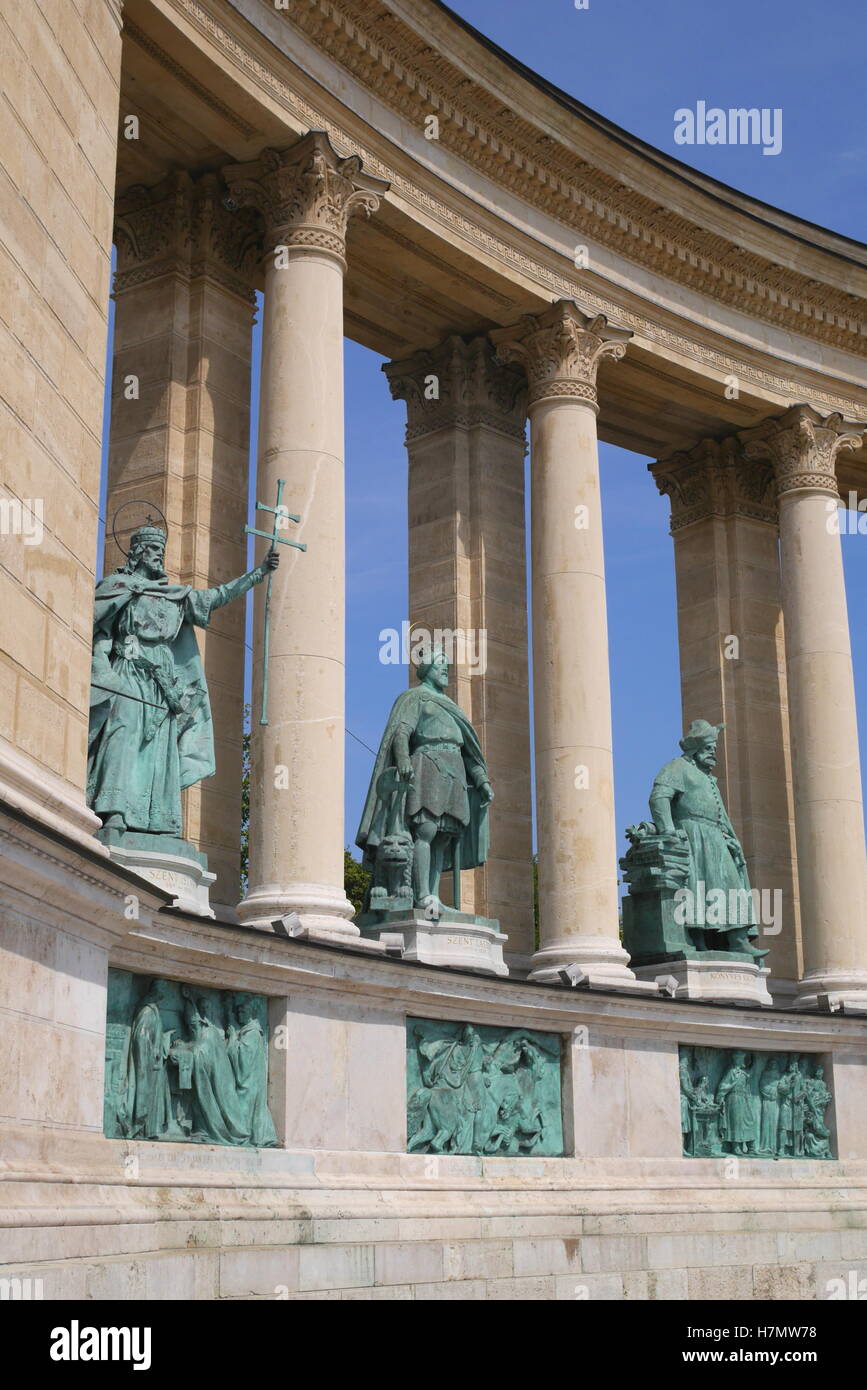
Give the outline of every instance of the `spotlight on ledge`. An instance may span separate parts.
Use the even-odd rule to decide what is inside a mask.
[[[842,1015],[846,1013],[844,1002],[838,997],[825,992],[821,992],[817,994],[817,1011],[826,1014],[835,1014],[837,1013]]]
[[[306,938],[309,934],[309,928],[303,924],[299,914],[294,910],[272,921],[272,927],[276,935],[292,938]]]
[[[379,939],[385,950],[385,954],[389,957],[402,959],[405,951],[405,940],[401,933],[380,932]]]
[[[669,998],[675,998],[678,990],[678,980],[672,975],[662,975],[655,978],[655,983],[660,994]]]
[[[590,976],[577,965],[568,965],[557,972],[562,984],[568,988],[576,988],[589,989],[591,985]]]

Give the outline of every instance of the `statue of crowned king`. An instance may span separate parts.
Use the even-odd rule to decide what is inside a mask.
[[[97,584],[95,596],[88,757],[87,801],[103,823],[97,834],[116,859],[155,881],[175,885],[187,875],[191,882],[177,904],[201,915],[213,915],[207,903],[207,860],[182,835],[181,791],[215,772],[213,732],[208,689],[193,628],[207,628],[212,612],[240,597],[267,577],[280,563],[275,548],[268,551],[261,566],[225,584],[204,590],[170,582],[164,569],[167,532],[149,521],[132,532],[125,564]]]

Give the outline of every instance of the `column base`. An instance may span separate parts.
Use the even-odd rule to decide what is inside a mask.
[[[867,971],[853,970],[834,972],[809,972],[797,985],[796,995],[791,1007],[795,1009],[837,1011],[840,1007],[867,1012]]]
[[[237,906],[237,915],[241,924],[271,931],[274,920],[293,912],[297,913],[311,938],[325,940],[346,940],[360,936],[359,928],[352,920],[355,910],[343,892],[329,884],[297,883],[286,885],[266,884],[253,889]]]
[[[585,972],[592,985],[610,987],[634,985],[636,977],[629,967],[629,956],[617,938],[597,936],[567,938],[543,947],[533,955],[529,980],[544,983],[560,983],[559,972],[567,966],[575,965]]]

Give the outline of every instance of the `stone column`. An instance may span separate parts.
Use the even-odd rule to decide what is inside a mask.
[[[524,497],[526,383],[520,367],[497,365],[488,339],[451,336],[436,349],[384,366],[394,398],[406,400],[409,495],[409,609],[411,630],[454,635],[450,694],[470,716],[480,736],[495,793],[490,819],[491,843],[487,864],[462,876],[462,909],[498,920],[508,939],[508,953],[528,965],[533,949],[532,837]]]
[[[867,1008],[867,865],[855,697],[841,547],[837,518],[838,491],[834,463],[839,450],[857,448],[866,426],[845,422],[838,413],[824,418],[810,406],[800,404],[740,435],[748,457],[771,460],[776,475],[780,526],[783,610],[785,625],[797,851],[805,968],[797,1002],[803,1007],[815,1006],[821,993],[853,1007]]]
[[[172,580],[202,588],[219,584],[245,571],[253,283],[258,255],[258,222],[254,214],[227,212],[216,176],[210,173],[195,181],[183,170],[154,187],[129,189],[116,206],[117,271],[114,288],[116,307],[109,451],[105,569],[108,574],[123,560],[111,535],[111,520],[124,503],[143,498],[160,508],[168,523],[167,570]],[[211,890],[212,903],[234,906],[239,893],[245,605],[237,602],[216,611],[208,631],[198,633],[210,694],[215,737],[216,774],[184,792],[184,835],[208,856],[209,869],[218,876]],[[145,515],[145,506],[121,509],[117,529],[122,544]]]
[[[565,965],[579,965],[598,984],[633,980],[618,934],[617,851],[614,815],[612,741],[602,523],[596,428],[596,372],[602,357],[622,358],[630,333],[610,326],[603,315],[589,317],[569,301],[561,301],[542,313],[490,334],[501,358],[523,362],[530,387],[534,710],[541,939],[531,978],[551,981]]]
[[[274,506],[278,479],[285,479],[284,505],[303,519],[290,535],[308,546],[306,553],[283,548],[272,591],[268,724],[259,724],[265,585],[256,594],[255,611],[248,893],[237,910],[243,921],[265,926],[280,915],[295,909],[312,932],[328,936],[358,935],[343,887],[345,714],[345,631],[343,349],[343,286],[347,221],[352,214],[371,215],[388,185],[361,172],[359,157],[339,158],[322,132],[310,132],[288,151],[265,150],[255,161],[223,170],[235,204],[256,207],[265,223],[265,280],[257,492],[259,500]]]
[[[727,725],[720,743],[716,775],[731,818],[743,842],[752,887],[773,894],[762,901],[770,909],[779,909],[779,933],[761,937],[777,993],[794,990],[801,973],[801,955],[778,536],[776,493],[772,468],[767,462],[747,460],[735,435],[718,442],[709,438],[650,467],[660,492],[670,498],[677,590],[683,725],[699,717]]]

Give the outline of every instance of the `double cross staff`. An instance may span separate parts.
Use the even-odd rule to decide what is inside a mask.
[[[282,504],[282,495],[286,480],[278,479],[276,505],[272,506],[257,501],[256,508],[274,515],[274,523],[272,532],[268,533],[250,526],[245,526],[245,532],[269,540],[272,549],[278,544],[283,544],[305,552],[307,548],[306,544],[290,540],[277,534],[281,519],[300,523],[300,515],[290,514]],[[263,662],[262,699],[260,719],[260,725],[268,725],[268,676],[270,637],[270,608],[273,573],[269,572],[266,591],[263,637]]]

